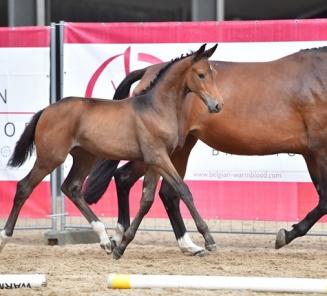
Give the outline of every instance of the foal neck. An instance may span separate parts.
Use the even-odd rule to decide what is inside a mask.
[[[167,69],[161,75],[157,82],[152,89],[152,93],[155,101],[159,103],[160,102],[166,105],[169,103],[174,103],[175,106],[180,106],[182,101],[186,94],[187,89],[186,84],[186,72],[190,69],[191,65],[188,57],[171,62],[171,65],[167,65]]]

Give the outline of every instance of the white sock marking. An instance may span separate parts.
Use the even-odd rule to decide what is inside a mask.
[[[117,223],[116,230],[115,234],[114,234],[113,238],[116,242],[116,243],[118,246],[121,242],[123,238],[124,232],[124,227],[119,223]]]
[[[183,253],[188,253],[193,254],[204,251],[204,250],[202,247],[195,245],[189,236],[188,233],[185,233],[183,237],[179,238],[177,241],[180,248]]]
[[[8,241],[10,237],[6,235],[5,229],[4,231],[3,229],[0,233],[0,253]]]
[[[103,245],[110,245],[110,241],[107,233],[105,229],[105,227],[103,223],[99,221],[92,221],[91,224],[93,228],[93,229],[98,235],[100,239],[100,244]]]

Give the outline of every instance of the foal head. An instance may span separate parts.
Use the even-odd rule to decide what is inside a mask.
[[[217,86],[215,80],[215,71],[210,64],[208,60],[213,54],[217,48],[217,44],[210,49],[206,50],[205,49],[206,44],[204,44],[194,53],[188,57],[190,64],[190,66],[186,74],[186,85],[188,89],[198,95],[206,105],[210,113],[218,113],[222,108],[224,103]]]

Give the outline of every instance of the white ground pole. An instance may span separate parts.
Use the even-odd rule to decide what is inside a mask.
[[[239,290],[265,291],[280,292],[319,293],[327,293],[327,279],[293,278],[252,277],[215,276],[198,276],[176,275],[145,275],[123,274],[109,274],[108,279],[108,284],[109,288],[118,289],[149,288],[180,288],[203,289],[216,289]]]
[[[47,282],[46,277],[46,275],[42,274],[0,274],[0,295],[2,289],[8,290],[7,289],[28,288],[35,288],[43,286],[46,286]]]

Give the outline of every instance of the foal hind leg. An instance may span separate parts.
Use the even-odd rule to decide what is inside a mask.
[[[35,187],[42,181],[44,177],[50,173],[56,167],[61,163],[55,164],[51,167],[41,167],[37,159],[32,169],[28,174],[28,175],[18,182],[12,208],[6,223],[3,229],[0,234],[0,253],[9,239],[12,235],[20,212],[24,204],[32,192]]]
[[[311,178],[319,196],[319,201],[317,206],[307,214],[305,218],[298,223],[293,225],[293,229],[289,231],[284,229],[280,229],[277,235],[275,244],[275,248],[278,249],[288,244],[296,238],[305,235],[320,218],[327,213],[327,156],[325,157],[316,158],[312,157],[305,157],[305,158]]]
[[[111,243],[106,231],[103,223],[99,219],[93,212],[88,205],[84,199],[81,191],[83,183],[85,179],[89,173],[95,160],[95,157],[87,152],[81,149],[76,149],[70,153],[73,155],[73,164],[71,169],[68,175],[63,183],[61,188],[64,193],[74,204],[80,211],[86,219],[91,225],[93,229],[98,235],[100,240],[100,244],[101,248],[105,250],[109,255],[111,252]]]

